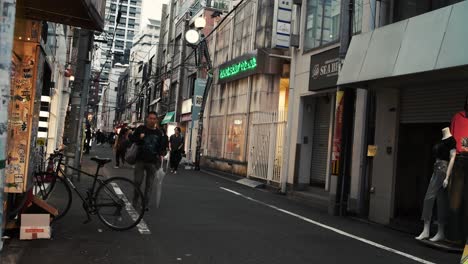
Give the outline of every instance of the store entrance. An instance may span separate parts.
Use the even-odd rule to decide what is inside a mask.
[[[448,127],[450,123],[423,123],[415,124],[401,123],[399,131],[399,139],[395,191],[395,212],[393,222],[399,226],[403,226],[410,231],[419,231],[420,220],[424,198],[433,170],[434,159],[432,156],[432,148],[434,144],[441,140],[442,135],[441,131],[444,127]]]

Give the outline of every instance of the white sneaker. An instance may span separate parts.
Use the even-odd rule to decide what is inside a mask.
[[[177,171],[172,172],[175,174],[177,174]]]
[[[114,166],[115,169],[118,169],[120,167],[118,166]]]

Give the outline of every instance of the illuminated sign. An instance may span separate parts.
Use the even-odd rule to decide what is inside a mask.
[[[249,59],[241,61],[232,65],[220,69],[219,75],[219,79],[222,80],[227,78],[234,77],[242,73],[243,73],[254,70],[257,68],[257,59],[258,58],[254,57]]]

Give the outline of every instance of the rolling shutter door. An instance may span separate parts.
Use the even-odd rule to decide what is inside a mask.
[[[311,179],[311,182],[320,183],[325,183],[326,179],[326,173],[327,163],[329,134],[330,124],[330,114],[331,108],[329,100],[327,101],[319,97],[316,101],[316,105],[314,123],[314,133],[312,145]]]
[[[453,84],[433,86],[402,88],[400,92],[400,101],[401,105],[400,114],[400,123],[443,123],[450,122],[453,115],[457,112],[463,109],[465,98],[468,94],[468,85],[457,83]]]

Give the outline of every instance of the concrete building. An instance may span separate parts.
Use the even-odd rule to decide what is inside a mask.
[[[99,104],[99,108],[97,121],[98,123],[97,128],[104,132],[113,132],[115,125],[119,122],[116,119],[117,97],[119,79],[122,73],[124,73],[128,68],[128,64],[123,65],[117,62],[111,70],[108,83],[102,85],[103,89],[101,99]]]
[[[150,105],[150,109],[156,110],[162,119],[164,124],[171,124],[167,132],[172,135],[174,126],[180,126],[185,137],[186,141],[186,152],[190,155],[191,151],[190,146],[190,139],[196,139],[196,135],[192,137],[192,103],[194,96],[194,92],[197,79],[206,79],[206,73],[201,70],[198,72],[195,63],[193,48],[189,46],[185,39],[185,32],[194,27],[194,19],[201,16],[206,19],[206,25],[202,32],[206,37],[212,30],[216,19],[221,15],[226,13],[232,5],[230,5],[230,1],[221,0],[213,1],[178,1],[171,1],[168,6],[163,6],[163,13],[161,27],[161,40],[158,49],[158,55],[155,71],[157,77],[155,86],[151,94],[152,99]]]
[[[441,129],[450,125],[451,117],[463,108],[465,98],[468,93],[466,71],[468,61],[461,45],[466,39],[466,31],[462,25],[467,19],[461,14],[468,9],[467,1],[411,2],[394,0],[387,3],[363,0],[354,2],[354,14],[352,26],[353,36],[344,61],[339,57],[339,21],[336,21],[341,1],[332,1],[330,6],[325,6],[326,13],[319,12],[321,1],[303,0],[301,8],[296,5],[294,33],[300,36],[297,47],[292,50],[291,87],[294,92],[291,103],[291,137],[290,148],[287,152],[288,160],[287,181],[290,191],[303,192],[309,200],[328,203],[329,208],[341,203],[348,213],[356,214],[375,222],[396,227],[415,233],[420,231],[422,203],[432,172],[432,146],[442,138]],[[351,113],[342,113],[343,92],[351,93]],[[346,156],[348,167],[340,175],[340,155]],[[341,126],[347,121],[351,130],[348,135],[341,135]],[[341,148],[341,140],[350,135],[346,153]],[[336,188],[340,178],[344,181],[342,189]],[[339,193],[343,198],[336,201]]]
[[[94,37],[97,39],[97,51],[93,65],[93,69],[102,70],[100,77],[103,81],[109,79],[110,70],[115,63],[128,64],[129,62],[129,52],[133,45],[133,39],[140,29],[141,15],[142,0],[110,0],[106,2],[106,13],[104,30],[105,31]],[[119,9],[121,13],[119,16]],[[116,20],[120,17],[119,21]]]
[[[134,39],[134,45],[131,50],[130,61],[129,82],[127,89],[128,98],[129,102],[134,102],[131,107],[132,115],[131,123],[143,123],[150,103],[151,103],[151,91],[154,84],[154,78],[153,65],[155,64],[160,36],[161,25],[161,21],[153,19],[148,19],[148,23]]]

